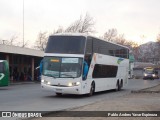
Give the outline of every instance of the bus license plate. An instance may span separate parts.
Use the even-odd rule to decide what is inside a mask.
[[[56,89],[56,92],[62,92],[62,89]]]

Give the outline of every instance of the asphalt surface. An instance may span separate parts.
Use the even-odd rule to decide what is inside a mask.
[[[1,87],[0,90],[0,111],[54,111],[67,109],[82,106],[99,101],[104,100],[110,99],[125,95],[130,93],[130,91],[135,90],[143,89],[145,88],[154,86],[160,83],[160,80],[146,80],[137,79],[133,80],[129,80],[129,82],[128,86],[121,91],[120,92],[108,91],[97,93],[93,96],[91,97],[72,95],[65,95],[61,97],[57,97],[53,92],[42,91],[41,88],[40,83],[19,84],[11,85],[7,87]]]

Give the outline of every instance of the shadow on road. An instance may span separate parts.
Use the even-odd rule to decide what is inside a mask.
[[[89,97],[87,94],[83,95],[79,95],[69,94],[62,94],[61,96],[56,95],[46,96],[43,97],[47,98],[55,98],[53,99],[60,98],[64,98],[62,99],[66,98],[66,99],[70,98],[75,99],[79,99],[88,98]],[[126,91],[126,89],[122,89],[121,91],[109,90],[98,92],[94,93],[93,97],[94,96],[99,96],[104,94],[108,94],[118,92]],[[90,96],[90,98],[91,97],[93,96]]]

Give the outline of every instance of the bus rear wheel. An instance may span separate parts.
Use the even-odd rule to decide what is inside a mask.
[[[120,89],[119,89],[120,91],[123,87],[123,80],[121,80],[120,85]]]
[[[120,91],[121,87],[120,89],[119,79],[117,82],[115,91]]]

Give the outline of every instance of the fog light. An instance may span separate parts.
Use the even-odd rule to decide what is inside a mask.
[[[76,82],[76,86],[80,85],[80,82]]]
[[[71,81],[69,84],[68,82],[68,86],[71,87],[72,85]]]
[[[48,82],[47,81],[47,85],[50,85],[52,83]]]
[[[44,83],[44,79],[42,79],[41,82]]]

